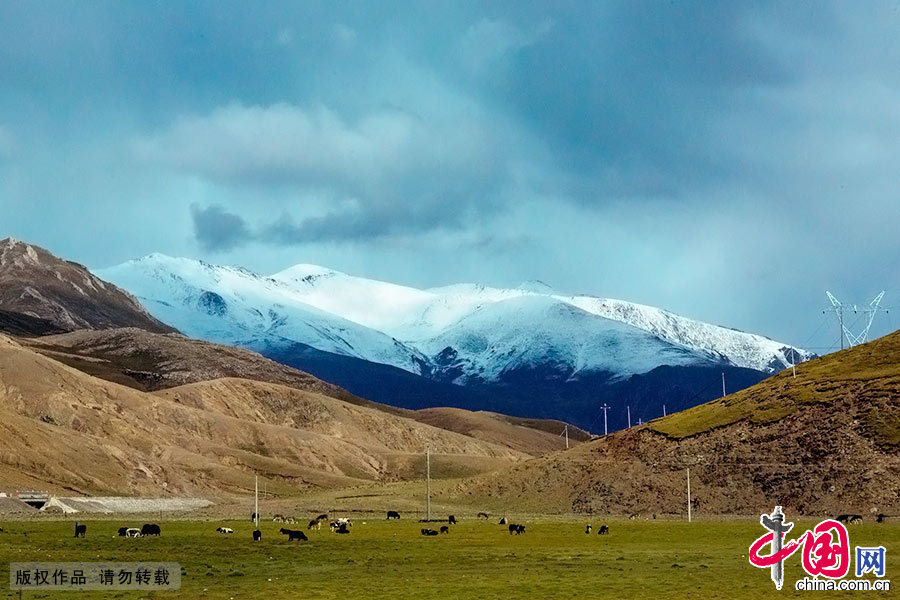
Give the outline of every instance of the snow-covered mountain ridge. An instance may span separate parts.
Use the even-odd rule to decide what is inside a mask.
[[[661,365],[708,365],[718,363],[772,372],[790,365],[793,349],[797,360],[806,360],[808,353],[768,338],[697,321],[658,308],[612,299],[555,293],[545,285],[533,283],[510,289],[468,284],[422,289],[357,277],[315,265],[299,264],[266,278],[239,267],[216,266],[200,261],[154,254],[94,273],[139,297],[152,315],[191,336],[257,349],[298,342],[319,350],[394,366],[429,377],[462,383],[472,380],[495,381],[511,370],[549,366],[566,378],[577,378],[580,373],[604,372],[616,377],[645,373]]]

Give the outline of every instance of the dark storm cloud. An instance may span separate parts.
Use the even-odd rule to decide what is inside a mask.
[[[215,205],[203,208],[193,205],[191,209],[195,236],[200,245],[206,250],[215,251],[231,250],[247,243],[252,240],[252,235],[247,224],[241,217],[227,212],[220,206]]]

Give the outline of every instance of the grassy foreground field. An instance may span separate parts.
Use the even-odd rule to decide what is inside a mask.
[[[153,598],[218,599],[263,598],[270,600],[302,598],[442,598],[532,598],[771,598],[775,590],[767,571],[749,566],[746,555],[749,544],[765,531],[753,521],[593,521],[594,528],[605,522],[611,529],[610,536],[584,535],[586,520],[515,519],[528,527],[524,536],[512,536],[493,519],[489,522],[468,519],[451,528],[451,534],[426,538],[418,533],[422,525],[410,519],[390,522],[356,517],[351,535],[339,536],[323,530],[309,532],[310,541],[289,543],[277,531],[282,525],[262,522],[263,541],[252,543],[250,522],[162,522],[162,538],[127,539],[114,537],[117,528],[132,521],[87,521],[87,538],[75,540],[71,521],[0,522],[0,559],[3,568],[0,598],[19,598],[8,586],[8,563],[30,561],[175,561],[185,569],[180,592],[24,592],[22,598],[84,599],[107,598]],[[900,545],[900,525],[868,523],[851,528],[850,544],[887,547],[887,579],[900,568],[896,553]],[[798,554],[786,564],[785,588],[778,597],[799,597],[805,594],[793,590],[793,582],[803,575]],[[234,536],[216,534],[219,524],[235,528]],[[815,523],[799,521],[794,530],[802,531]],[[892,592],[869,592],[868,597],[888,597]],[[854,592],[832,593],[828,596],[853,596]]]

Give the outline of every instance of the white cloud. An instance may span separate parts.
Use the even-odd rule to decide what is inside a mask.
[[[324,186],[364,195],[364,189],[386,192],[392,187],[410,185],[415,177],[430,176],[435,183],[446,180],[448,175],[482,178],[491,176],[490,167],[498,159],[495,155],[497,143],[486,123],[474,118],[450,123],[421,118],[409,112],[387,109],[373,110],[350,121],[326,106],[303,107],[279,102],[270,106],[247,106],[235,104],[218,108],[206,115],[180,117],[168,130],[135,141],[135,151],[139,159],[163,164],[207,179],[253,183],[288,183],[312,187]]]

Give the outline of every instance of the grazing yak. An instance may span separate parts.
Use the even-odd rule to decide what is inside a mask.
[[[439,532],[431,529],[423,528],[420,533],[424,536],[435,536],[439,535]]]
[[[328,520],[328,516],[327,513],[325,514],[321,514],[316,517],[316,520],[321,521],[326,521]]]
[[[128,528],[125,532],[125,536],[127,537],[136,538],[141,537],[141,530],[137,528]]]
[[[129,528],[125,527],[120,527],[118,530],[118,536],[121,537],[125,537],[127,532]]]
[[[607,525],[603,525],[599,528],[598,533],[598,535],[605,535],[609,533],[609,529]]]
[[[586,527],[585,532],[585,534],[590,534],[592,530],[592,527],[589,523]]]
[[[252,534],[253,536],[253,541],[257,542],[261,540],[262,535],[260,530],[254,530]]]
[[[519,535],[525,532],[525,526],[517,524],[509,524],[508,528],[510,535],[514,534]]]
[[[222,527],[217,527],[216,531],[221,534],[233,534],[234,530],[232,528]]]
[[[255,522],[258,516],[260,516],[255,512],[251,514],[251,522]]]
[[[298,530],[293,530],[281,528],[280,533],[288,536],[288,541],[300,540],[303,541],[308,541],[307,537],[302,531]]]
[[[273,516],[272,521],[273,522],[284,522],[285,519],[283,515],[277,514]]]
[[[499,522],[498,524],[500,525],[504,525],[507,524],[507,519],[504,517],[502,517]]]
[[[314,519],[309,522],[308,526],[308,530],[310,530],[314,528],[318,530],[321,526],[321,521]]]
[[[836,517],[836,521],[848,524],[859,524],[863,522],[862,516],[857,514],[843,514]]]
[[[399,520],[400,516],[399,512],[391,510],[390,510],[388,511],[387,512],[387,520],[391,520],[394,519]]]
[[[161,536],[161,530],[159,525],[155,524],[144,524],[142,527],[140,532],[142,537],[144,537],[152,535],[157,536]]]
[[[341,524],[331,530],[333,533],[342,534],[348,534],[351,532],[346,524]]]
[[[74,537],[80,537],[84,538],[86,533],[86,525],[82,524],[83,525],[79,525],[76,521],[75,526],[75,533]]]
[[[454,515],[449,515],[448,522],[450,524],[457,524],[457,521]]]
[[[887,515],[886,515],[882,513],[877,515],[876,520],[877,523],[884,523],[887,518],[888,518]]]
[[[489,517],[488,513],[484,512],[480,512],[477,514],[477,518],[482,519],[488,519]]]
[[[440,529],[440,533],[443,534],[449,534],[449,527],[447,526],[441,526]]]

